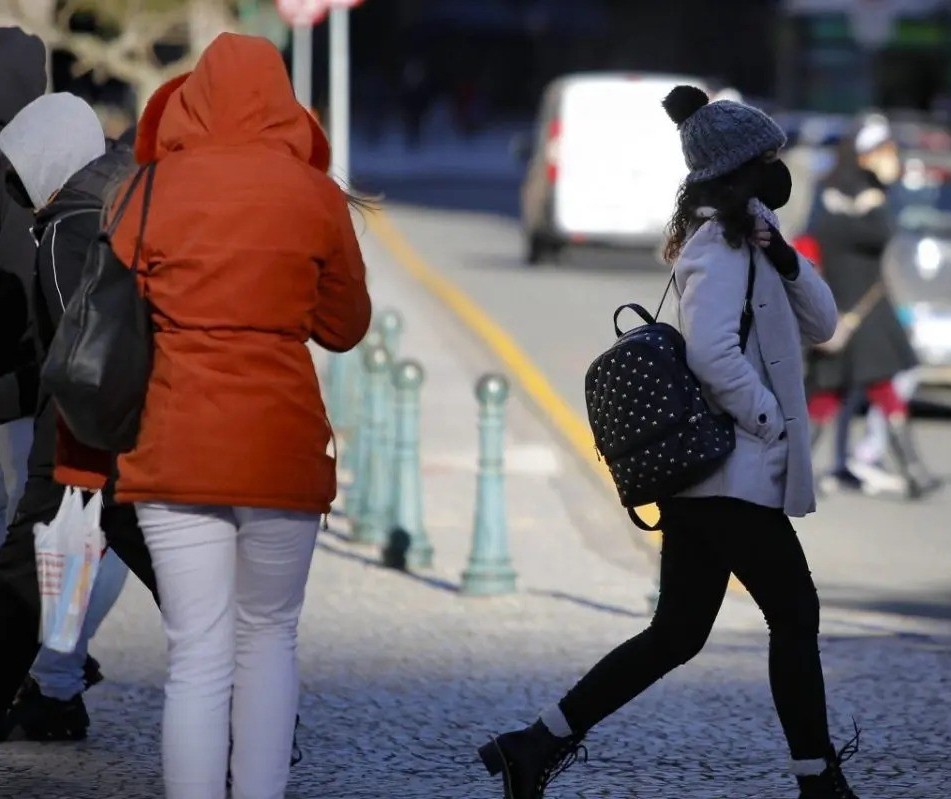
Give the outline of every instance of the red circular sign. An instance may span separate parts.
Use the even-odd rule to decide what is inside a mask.
[[[361,4],[364,0],[276,0],[277,9],[284,21],[293,26],[311,26],[320,23],[331,9],[341,7],[351,8]]]

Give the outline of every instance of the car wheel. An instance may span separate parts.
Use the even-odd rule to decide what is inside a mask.
[[[528,236],[526,247],[526,262],[530,265],[539,265],[556,260],[562,250],[562,246],[547,239],[538,233],[533,233]]]

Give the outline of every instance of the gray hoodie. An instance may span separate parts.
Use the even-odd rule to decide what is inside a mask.
[[[39,97],[23,109],[0,133],[0,149],[19,177],[36,210],[45,207],[54,193],[61,189],[72,176],[105,153],[105,136],[100,122],[94,111],[85,101],[69,93],[56,93]]]

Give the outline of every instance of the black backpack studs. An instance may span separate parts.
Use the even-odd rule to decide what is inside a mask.
[[[735,423],[731,417],[713,412],[705,400],[701,384],[687,365],[685,340],[673,326],[658,322],[641,305],[631,304],[618,307],[614,317],[617,342],[594,361],[587,372],[585,385],[588,415],[598,455],[607,462],[622,504],[638,527],[651,532],[661,525],[648,526],[636,513],[637,507],[675,496],[713,473],[735,449]],[[752,295],[756,269],[751,251],[746,301],[740,319],[740,346],[745,350],[752,321]],[[646,323],[622,334],[617,318],[626,309],[634,310]]]

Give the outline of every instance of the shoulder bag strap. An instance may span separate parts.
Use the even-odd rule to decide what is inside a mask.
[[[103,231],[109,236],[113,235],[126,210],[129,203],[142,178],[146,173],[151,165],[147,165],[139,168],[133,178],[124,196],[117,206],[114,214]]]
[[[752,244],[749,249],[749,260],[747,288],[743,308],[741,314],[739,330],[740,345],[741,351],[745,352],[749,337],[753,321],[753,296],[755,281],[755,259]]]
[[[144,190],[142,213],[132,261],[130,268],[133,272],[137,269],[141,252],[143,237],[145,232],[151,200],[154,178],[156,167],[156,162],[152,162],[145,168],[146,174],[146,182]]]
[[[855,320],[856,324],[861,323],[865,318],[885,295],[885,288],[882,281],[878,281],[866,291],[856,305],[845,315],[850,316]]]

